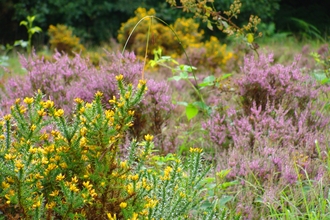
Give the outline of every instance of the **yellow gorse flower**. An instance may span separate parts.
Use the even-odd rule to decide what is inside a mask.
[[[5,189],[10,187],[10,184],[4,181],[3,181],[1,185],[2,185],[3,189]]]
[[[139,175],[138,174],[134,174],[136,175],[131,176],[131,180],[133,181],[137,181],[139,179]]]
[[[117,220],[116,215],[115,213],[112,217],[111,213],[107,213],[108,220]]]
[[[54,191],[50,194],[49,195],[53,197],[55,197],[59,195],[59,190],[56,190]]]
[[[153,139],[154,138],[153,135],[150,135],[148,134],[144,136],[145,140],[149,142],[151,142]]]
[[[78,181],[78,180],[76,176],[75,176],[71,178],[71,182],[73,183],[77,183]]]
[[[79,98],[77,98],[73,100],[78,104],[82,104],[83,102],[83,100]]]
[[[31,131],[34,131],[35,130],[37,126],[34,124],[32,124],[30,128]]]
[[[10,154],[5,154],[5,156],[4,156],[6,160],[11,160],[16,158],[16,156],[9,153]]]
[[[11,119],[12,115],[10,114],[8,114],[3,117],[5,121],[9,121]]]
[[[35,98],[30,97],[32,98],[27,97],[23,100],[24,102],[24,103],[28,104],[28,105],[33,103],[34,99]]]
[[[192,153],[202,153],[203,151],[203,149],[199,148],[192,148],[192,147],[188,150]]]
[[[56,181],[62,181],[65,177],[65,175],[62,175],[60,172],[60,174],[56,176]]]
[[[64,110],[62,109],[58,109],[58,110],[54,112],[54,116],[56,117],[60,117],[63,116],[64,112]]]
[[[87,182],[83,182],[83,186],[89,190],[93,187],[92,183],[91,185],[89,181],[85,181]]]
[[[40,109],[42,110],[38,110],[37,112],[40,117],[45,116],[46,115],[46,111],[45,113],[44,109]]]
[[[138,214],[137,213],[133,213],[133,215],[131,219],[128,220],[138,220]]]
[[[116,80],[119,81],[123,80],[123,75],[121,74],[117,76],[116,75]]]
[[[46,209],[53,209],[56,205],[57,204],[53,201],[51,202],[46,204]]]
[[[70,186],[69,187],[70,191],[77,192],[79,191],[79,188],[77,188],[76,184],[72,183],[68,185]]]
[[[52,108],[54,106],[54,102],[49,100],[45,101],[47,102],[41,102],[41,104],[43,107],[44,108]]]
[[[128,167],[126,159],[125,161],[121,161],[120,163],[120,167],[123,169],[127,169]]]
[[[97,97],[102,97],[103,95],[103,93],[99,91],[97,91],[95,95]]]
[[[23,168],[24,168],[24,164],[19,160],[18,159],[15,163],[15,167],[19,170]]]
[[[119,206],[121,206],[119,207],[123,209],[127,207],[127,203],[125,202],[121,202]]]
[[[6,177],[6,180],[10,183],[14,183],[15,182],[13,178],[11,177]]]

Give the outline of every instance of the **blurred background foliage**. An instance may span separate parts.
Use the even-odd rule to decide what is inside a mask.
[[[27,39],[26,30],[19,26],[19,22],[24,19],[29,15],[37,15],[35,23],[45,31],[34,38],[34,44],[43,45],[49,41],[49,37],[46,30],[52,25],[63,24],[73,28],[73,34],[80,38],[84,45],[97,45],[103,42],[109,42],[110,38],[115,38],[117,35],[122,23],[134,16],[134,11],[139,7],[143,7],[147,9],[154,8],[157,13],[156,15],[166,21],[173,24],[176,19],[180,17],[189,17],[189,14],[182,13],[180,9],[171,8],[164,0],[77,0],[73,1],[57,0],[0,0],[0,44],[12,43],[18,39]],[[329,29],[330,17],[326,10],[330,8],[330,1],[320,0],[309,1],[307,0],[241,0],[243,6],[239,18],[236,22],[239,25],[245,22],[251,14],[257,15],[261,18],[263,23],[260,28],[265,34],[271,36],[278,33],[287,33],[300,39],[311,38],[327,39],[326,38],[330,31]],[[215,0],[214,4],[217,10],[223,11],[227,10],[232,1],[230,0]],[[220,33],[215,33],[210,31],[206,31],[205,36],[217,35],[221,37]]]

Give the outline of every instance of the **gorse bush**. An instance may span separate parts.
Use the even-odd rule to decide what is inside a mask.
[[[174,156],[163,158],[152,154],[153,150],[152,135],[145,135],[143,142],[131,141],[126,154],[120,154],[120,148],[128,129],[133,126],[134,108],[141,100],[147,88],[145,80],[140,80],[136,88],[129,84],[124,83],[124,75],[117,75],[117,79],[120,97],[108,100],[113,109],[109,110],[104,109],[102,102],[103,93],[97,92],[92,102],[86,102],[79,98],[74,99],[75,109],[71,119],[67,120],[63,109],[55,108],[54,101],[44,100],[40,90],[34,98],[17,99],[11,109],[11,114],[5,115],[1,121],[0,150],[0,181],[2,186],[0,190],[1,213],[8,218],[45,219],[61,218],[98,219],[161,219],[187,218],[191,209],[197,210],[202,186],[201,182],[209,168],[203,165],[202,156],[202,149],[192,148],[186,162]]]
[[[184,55],[180,56],[183,63],[187,63],[191,62],[192,65],[201,69],[199,72],[207,71],[216,72],[222,72],[231,71],[234,69],[228,65],[233,62],[236,63],[239,57],[233,53],[227,51],[227,44],[221,44],[218,38],[211,36],[210,39],[204,42],[188,46],[186,51],[188,56],[189,61]]]
[[[204,31],[199,29],[199,24],[194,21],[193,19],[179,18],[172,24],[168,27],[155,18],[150,22],[150,18],[144,20],[133,30],[139,21],[147,16],[155,16],[156,14],[153,8],[148,11],[143,8],[139,8],[135,12],[136,16],[123,23],[118,35],[118,41],[123,47],[128,39],[129,40],[126,48],[135,52],[139,57],[144,57],[147,43],[148,45],[148,54],[152,54],[152,51],[160,48],[164,54],[176,58],[182,56],[185,60],[184,50],[187,49],[189,59],[197,61],[192,65],[197,66],[203,65],[212,68],[210,69],[220,68],[224,68],[229,60],[234,57],[232,53],[226,51],[226,44],[221,45],[219,41],[216,37],[212,36],[209,41],[203,42],[204,35]],[[149,43],[148,41],[148,36],[149,26],[150,30]],[[196,50],[198,51],[194,57],[194,55]],[[188,63],[191,61],[186,61],[184,62]]]
[[[107,53],[101,62],[98,67],[91,65],[88,58],[84,58],[77,54],[72,59],[67,55],[57,52],[52,57],[53,61],[47,61],[35,55],[29,58],[21,57],[21,62],[23,66],[28,72],[28,74],[20,77],[12,77],[6,84],[2,96],[1,102],[3,107],[3,111],[8,112],[10,107],[17,98],[31,97],[40,89],[43,94],[54,102],[56,107],[62,108],[67,114],[75,108],[71,100],[79,97],[88,102],[92,101],[96,92],[103,91],[102,101],[106,108],[110,110],[111,106],[107,101],[115,97],[119,99],[115,76],[121,74],[123,75],[125,83],[137,86],[142,68],[142,64],[138,61],[133,53],[125,53],[125,55],[111,53]],[[161,138],[161,128],[168,118],[170,113],[173,108],[171,97],[171,92],[164,81],[158,82],[154,80],[150,80],[146,83],[149,88],[143,100],[139,105],[135,106],[136,116],[136,122],[132,130],[136,138],[141,139],[147,134],[151,132],[156,136],[155,141]]]
[[[130,50],[135,52],[139,56],[144,56],[146,47],[148,31],[150,26],[150,31],[149,54],[152,54],[152,51],[160,47],[167,53],[165,54],[179,55],[183,53],[182,46],[186,47],[191,44],[195,44],[200,42],[203,37],[203,31],[198,31],[199,24],[194,22],[193,19],[186,19],[182,18],[178,19],[172,27],[177,33],[178,37],[183,45],[181,46],[175,36],[170,29],[156,19],[153,19],[151,24],[150,22],[150,18],[145,20],[141,22],[133,32],[133,28],[139,21],[147,16],[155,16],[156,14],[154,9],[147,10],[143,8],[138,8],[135,12],[136,16],[130,19],[125,23],[123,23],[118,33],[118,41],[123,47],[132,31],[132,35],[129,40],[126,48]]]
[[[80,39],[72,34],[72,30],[70,30],[67,26],[59,24],[55,25],[57,26],[51,25],[49,26],[48,33],[50,37],[50,41],[49,41],[52,50],[56,49],[57,51],[66,53],[72,55],[74,54],[74,52],[78,53],[85,50],[84,46],[80,43]]]

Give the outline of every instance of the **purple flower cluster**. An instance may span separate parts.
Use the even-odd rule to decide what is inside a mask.
[[[211,119],[204,123],[203,127],[209,132],[209,138],[220,150],[218,164],[218,169],[231,169],[228,178],[239,178],[261,185],[265,191],[271,191],[272,195],[265,193],[261,199],[266,201],[280,194],[279,190],[283,189],[286,185],[293,186],[299,179],[321,180],[325,175],[326,165],[320,161],[320,157],[327,152],[326,146],[328,141],[326,132],[329,128],[329,117],[322,109],[324,104],[320,98],[327,89],[325,85],[319,85],[308,76],[303,74],[297,66],[297,60],[287,66],[273,63],[272,55],[260,55],[259,60],[249,55],[245,59],[241,77],[236,82],[238,90],[236,101],[227,102],[228,106],[214,113]],[[253,211],[257,217],[257,212],[240,207],[238,211],[245,212],[248,217]],[[239,194],[238,199],[243,201],[247,199],[244,194]],[[319,143],[321,156],[315,145],[316,139]],[[254,200],[249,199],[251,207]],[[248,187],[243,185],[240,187]]]
[[[93,66],[89,60],[77,54],[72,58],[67,55],[56,52],[50,61],[39,57],[35,54],[28,58],[21,56],[21,63],[28,73],[24,76],[9,79],[1,95],[2,98],[1,103],[4,113],[9,110],[10,106],[14,103],[15,99],[34,95],[40,89],[47,99],[53,100],[56,106],[64,109],[68,116],[75,106],[73,100],[78,97],[88,102],[92,101],[96,92],[101,91],[104,95],[104,105],[110,109],[109,101],[114,96],[118,97],[119,92],[115,75],[123,74],[125,83],[130,83],[136,86],[141,78],[141,73],[144,65],[135,57],[134,53],[126,53],[123,55],[119,53],[111,53],[107,52],[106,57],[100,63],[98,67]],[[165,80],[161,81],[148,80],[147,83],[148,90],[144,97],[143,102],[136,108],[136,121],[142,121],[138,117],[142,118],[147,126],[136,127],[141,135],[149,134],[158,135],[154,132],[161,132],[160,128],[166,121],[173,107],[171,97],[171,93]]]
[[[268,56],[261,54],[257,60],[251,55],[245,57],[244,64],[241,70],[243,77],[236,81],[239,90],[239,94],[242,98],[242,102],[245,113],[249,114],[250,109],[255,101],[257,106],[261,106],[264,110],[268,101],[273,102],[277,105],[285,104],[292,108],[303,107],[310,100],[318,97],[319,91],[314,81],[307,75],[303,74],[298,66],[299,57],[297,57],[291,65],[286,66],[279,64],[273,64],[273,55],[269,54]]]

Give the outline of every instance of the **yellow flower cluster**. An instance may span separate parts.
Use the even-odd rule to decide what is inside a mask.
[[[151,142],[153,139],[154,138],[153,135],[150,135],[148,134],[144,136],[144,137],[147,142]]]
[[[164,171],[164,175],[159,177],[161,178],[160,179],[164,181],[172,179],[171,178],[170,174],[171,174],[173,170],[173,168],[169,166],[167,166]]]
[[[27,97],[23,100],[24,102],[25,103],[29,105],[33,103],[34,102],[34,98],[31,98]]]
[[[202,153],[203,151],[203,149],[199,148],[194,148],[192,147],[188,150],[192,153]]]
[[[70,30],[67,26],[59,24],[55,26],[50,24],[48,31],[48,32],[50,36],[50,42],[49,40],[52,49],[56,49],[60,52],[64,52],[71,55],[74,55],[73,51],[74,52],[78,52],[78,53],[85,50],[85,49],[83,45],[79,43],[80,39],[72,34],[72,30]]]

